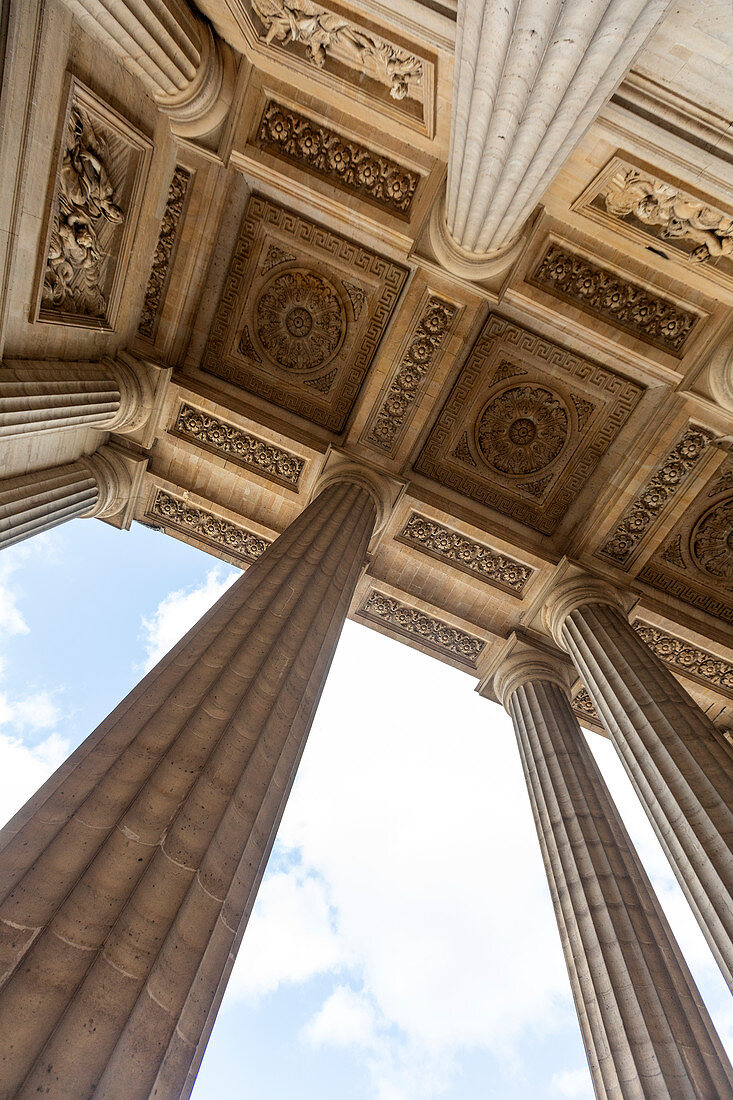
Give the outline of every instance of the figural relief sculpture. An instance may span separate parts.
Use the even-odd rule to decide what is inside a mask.
[[[121,225],[125,216],[108,171],[110,152],[106,138],[94,125],[86,112],[74,104],[69,114],[64,155],[59,178],[56,208],[51,232],[42,292],[42,307],[66,313],[103,317],[107,309],[107,300],[102,288],[108,258],[106,230]]]
[[[602,195],[607,212],[621,219],[631,215],[661,239],[681,239],[697,244],[689,256],[693,262],[702,263],[721,257],[733,256],[733,217],[718,210],[664,182],[636,168],[625,167],[616,172],[608,181]]]
[[[323,68],[329,56],[388,86],[390,95],[394,100],[402,100],[408,95],[411,85],[420,85],[423,78],[423,63],[417,57],[308,0],[252,0],[252,9],[265,27],[264,43],[300,43],[304,45],[307,60],[316,67]]]

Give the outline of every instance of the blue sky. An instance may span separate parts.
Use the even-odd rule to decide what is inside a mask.
[[[294,1100],[479,1100],[590,1100],[592,1092],[511,724],[501,709],[476,696],[472,679],[356,624],[347,623],[261,891],[193,1094],[195,1100]],[[76,521],[0,554],[0,807],[7,818],[234,579],[237,571],[161,533],[136,525],[125,535],[98,521]],[[733,1053],[733,1014],[729,994],[608,741],[591,735],[592,745],[727,1048]]]

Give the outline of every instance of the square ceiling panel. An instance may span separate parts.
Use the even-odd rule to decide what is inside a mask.
[[[336,434],[342,432],[408,275],[406,268],[257,195],[250,197],[202,363],[203,369]]]
[[[629,417],[644,391],[642,387],[494,314],[487,321],[440,414],[415,465],[416,471],[448,488],[526,524],[544,534],[552,534]]]

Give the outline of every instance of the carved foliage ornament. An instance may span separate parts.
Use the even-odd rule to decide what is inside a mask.
[[[265,107],[258,133],[258,143],[260,147],[274,152],[387,209],[404,216],[408,216],[419,178],[418,174],[305,116],[269,100]]]
[[[516,594],[521,594],[527,582],[534,573],[533,569],[495,551],[483,544],[416,513],[412,513],[398,537],[399,541],[412,545],[441,561],[447,562],[469,574],[491,582],[509,590]]]
[[[632,625],[635,631],[659,658],[679,671],[702,681],[728,694],[733,695],[733,664],[715,656],[640,620],[635,620]]]
[[[606,210],[612,215],[621,218],[633,217],[654,235],[662,239],[680,240],[694,245],[689,258],[694,262],[702,263],[725,256],[733,256],[733,218],[669,184],[639,169],[622,166],[608,181],[602,195]]]
[[[162,520],[164,524],[222,550],[246,564],[255,561],[270,544],[270,540],[257,535],[236,524],[217,516],[203,508],[192,505],[159,487],[147,514],[153,519]]]
[[[686,431],[647,484],[641,494],[636,498],[611,536],[598,553],[622,565],[626,564],[650,525],[663,510],[701,458],[711,437],[711,432],[691,426]]]
[[[367,441],[387,451],[392,450],[408,417],[409,413],[421,390],[423,383],[431,368],[439,357],[443,343],[457,313],[457,307],[435,296],[429,297],[412,338],[403,357],[383,403],[367,436]]]
[[[42,309],[103,319],[107,311],[106,286],[110,241],[125,217],[116,188],[110,176],[111,155],[108,137],[83,108],[73,102],[68,118],[63,156],[42,290]]]
[[[480,453],[489,466],[504,474],[518,476],[535,473],[543,469],[558,457],[568,437],[568,414],[564,405],[555,393],[540,386],[522,385],[512,387],[491,398],[480,414],[476,429],[476,439]]]
[[[423,62],[416,57],[320,6],[308,0],[252,0],[252,7],[265,28],[264,43],[303,44],[307,61],[318,68],[323,68],[329,57],[388,86],[391,98],[402,101],[408,94],[412,85],[421,85],[423,78]]]
[[[600,726],[602,723],[587,689],[583,687],[578,692],[573,698],[571,704],[573,710],[581,722],[589,722]]]
[[[283,449],[273,445],[233,425],[229,424],[186,403],[181,403],[172,432],[207,449],[224,455],[234,461],[288,487],[297,488],[305,465],[305,460]]]
[[[676,355],[681,355],[686,342],[697,319],[696,315],[655,294],[553,244],[548,250],[529,281],[577,304],[586,311],[644,340]]]
[[[330,361],[339,349],[345,332],[346,320],[344,308],[336,291],[323,277],[307,271],[295,270],[275,276],[264,288],[255,307],[255,329],[263,348],[278,365],[287,370],[302,371],[321,367]]]
[[[380,592],[371,591],[360,610],[360,614],[369,619],[387,624],[403,635],[415,637],[426,646],[475,668],[478,658],[485,647],[485,642],[466,633]]]
[[[693,528],[690,541],[690,550],[695,561],[701,569],[711,577],[724,582],[733,582],[733,496],[714,505],[703,514]]]
[[[172,259],[191,175],[188,170],[179,165],[175,169],[170,186],[163,218],[145,294],[143,308],[138,328],[140,335],[153,339]]]

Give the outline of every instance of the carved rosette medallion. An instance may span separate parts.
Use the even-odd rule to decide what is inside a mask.
[[[733,582],[733,497],[715,505],[703,514],[693,529],[690,541],[690,546],[692,557],[701,569],[710,576],[725,582]]]
[[[563,403],[556,394],[541,386],[523,385],[512,387],[491,398],[482,410],[476,426],[476,439],[479,451],[488,465],[501,473],[511,476],[524,476],[541,471],[559,456],[568,438],[568,413]]]
[[[294,270],[275,276],[263,289],[255,308],[255,331],[264,350],[279,366],[288,371],[306,371],[322,367],[330,361],[338,351],[345,333],[346,321],[344,308],[334,287],[323,277],[307,271]]]

